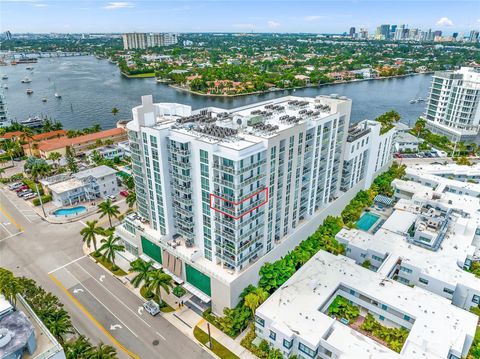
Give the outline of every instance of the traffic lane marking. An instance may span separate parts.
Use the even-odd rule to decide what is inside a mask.
[[[138,313],[133,310],[128,306],[121,300],[119,299],[117,295],[116,295],[107,288],[105,286],[102,282],[96,279],[94,275],[93,275],[89,272],[77,262],[78,263],[75,263],[78,268],[85,272],[88,276],[94,280],[105,290],[116,300],[129,311],[133,314],[145,324],[149,327],[151,328],[151,325],[144,320]]]
[[[138,338],[138,335],[132,330],[119,318],[101,301],[92,293],[92,291],[87,288],[86,283],[84,284],[85,281],[79,281],[81,280],[67,269],[65,267],[63,270],[65,271],[74,278],[83,289],[89,294],[102,306],[126,328],[136,337]],[[117,323],[112,323],[115,324]]]
[[[75,262],[80,260],[86,257],[88,255],[84,255],[80,257],[65,264],[47,273],[49,274],[53,273],[57,271],[70,265],[71,264],[75,263]]]
[[[10,215],[2,206],[0,206],[0,210],[10,221],[12,223],[16,226],[19,231],[23,231],[23,229]],[[13,203],[11,204],[15,206]],[[8,198],[7,199],[8,201]]]
[[[24,233],[24,231],[20,231],[22,232],[18,232],[4,238],[0,239],[0,242],[2,242],[6,240],[17,236]]]
[[[141,359],[140,357],[126,348],[107,330],[90,313],[68,290],[52,273],[47,274],[63,292],[64,291],[66,294],[79,309],[91,320],[93,324],[103,332],[117,347],[130,356],[135,359]]]

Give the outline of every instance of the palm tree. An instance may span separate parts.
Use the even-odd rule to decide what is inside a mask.
[[[0,293],[7,299],[15,305],[16,303],[16,295],[22,293],[23,289],[22,284],[19,279],[14,276],[12,272],[5,270],[0,271]]]
[[[136,202],[136,195],[135,191],[130,191],[127,196],[126,198],[126,202],[129,208],[133,208]]]
[[[108,217],[110,227],[112,227],[112,224],[111,217],[118,218],[119,213],[120,215],[119,207],[118,205],[114,205],[110,199],[108,199],[98,205],[99,211],[101,214],[100,218],[103,218],[106,214]]]
[[[112,107],[111,113],[115,116],[119,113],[119,109],[115,107],[113,109]]]
[[[56,165],[58,167],[57,161],[61,159],[62,155],[58,152],[50,152],[47,158],[48,160],[52,160]]]
[[[117,357],[116,349],[109,345],[103,344],[105,343],[100,342],[96,347],[91,347],[91,348],[87,353],[85,357],[87,359],[116,359]]]
[[[251,309],[252,313],[252,315],[254,314],[256,309],[268,298],[269,294],[263,288],[259,287],[253,291],[246,295],[244,299],[244,305]]]
[[[65,340],[65,336],[73,332],[73,328],[68,313],[63,309],[59,309],[52,312],[47,316],[43,319],[44,323],[51,333],[62,345]]]
[[[83,229],[79,232],[82,236],[83,242],[87,243],[86,244],[89,249],[92,242],[95,250],[94,255],[98,257],[97,242],[97,235],[103,235],[105,231],[103,227],[99,226],[97,226],[98,220],[93,220],[95,221],[87,221],[86,223],[86,227],[82,228]]]
[[[133,277],[130,281],[135,288],[138,288],[143,282],[146,284],[148,283],[149,277],[153,269],[154,269],[152,261],[147,262],[140,258],[130,263],[130,267],[129,271],[137,273],[135,277]],[[146,285],[146,286],[148,290],[148,285]]]
[[[121,239],[117,236],[110,232],[107,238],[101,240],[102,245],[99,249],[100,252],[102,252],[104,258],[108,259],[112,264],[112,271],[119,269],[115,264],[115,256],[117,252],[121,252],[125,251],[124,245],[120,244]]]
[[[91,344],[85,336],[81,335],[81,336],[71,341],[67,342],[64,346],[66,357],[68,359],[74,359],[85,358],[88,352],[91,350],[92,346]]]
[[[99,132],[101,131],[101,127],[100,124],[94,124],[92,127],[92,131],[95,132]]]
[[[0,178],[4,177],[3,176],[3,173],[5,173],[5,169],[4,168],[0,168]]]
[[[160,306],[163,302],[161,295],[161,291],[162,287],[169,295],[171,287],[173,287],[172,278],[171,276],[165,273],[161,269],[157,269],[150,272],[147,283],[148,281],[147,289],[157,295],[159,299],[159,304]]]

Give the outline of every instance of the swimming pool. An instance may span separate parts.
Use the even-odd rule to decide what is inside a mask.
[[[82,206],[78,206],[76,207],[59,209],[53,212],[54,215],[57,216],[67,216],[78,215],[87,211],[86,207]]]
[[[380,217],[377,215],[373,214],[369,212],[365,212],[361,217],[356,223],[357,227],[358,228],[367,232]]]

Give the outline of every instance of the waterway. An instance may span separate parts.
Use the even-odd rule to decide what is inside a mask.
[[[120,73],[116,65],[90,56],[80,57],[41,59],[35,64],[27,64],[0,67],[0,75],[7,74],[9,80],[0,80],[1,84],[8,83],[8,89],[2,89],[6,99],[8,111],[11,119],[19,121],[34,115],[43,115],[62,122],[65,128],[83,128],[99,123],[104,129],[114,127],[117,120],[131,118],[131,108],[139,104],[141,95],[153,94],[155,102],[176,102],[191,105],[193,109],[214,106],[228,109],[256,102],[293,94],[297,96],[312,96],[335,93],[353,99],[351,121],[356,122],[367,118],[372,119],[384,112],[393,109],[401,114],[403,123],[412,124],[424,110],[425,103],[409,104],[412,98],[422,97],[426,99],[432,75],[425,74],[401,78],[338,84],[300,89],[293,91],[272,92],[264,94],[225,98],[200,96],[177,90],[164,84],[157,84],[154,79],[125,79]],[[114,106],[120,110],[116,117],[110,113]],[[33,81],[27,84],[21,83],[24,77],[28,77]],[[25,94],[28,87],[35,92],[31,95]],[[54,98],[55,91],[62,95],[61,99]],[[29,66],[33,66],[33,71],[25,69]],[[42,102],[42,98],[46,98],[47,102]]]

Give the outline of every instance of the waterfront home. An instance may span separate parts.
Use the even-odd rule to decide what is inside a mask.
[[[55,152],[65,155],[67,146],[74,150],[76,156],[83,156],[87,151],[92,149],[103,141],[110,140],[113,144],[127,140],[127,132],[122,128],[114,128],[107,130],[72,138],[63,137],[59,138],[51,139],[39,142],[37,148],[38,153],[37,155],[43,158],[47,158],[50,153]]]

